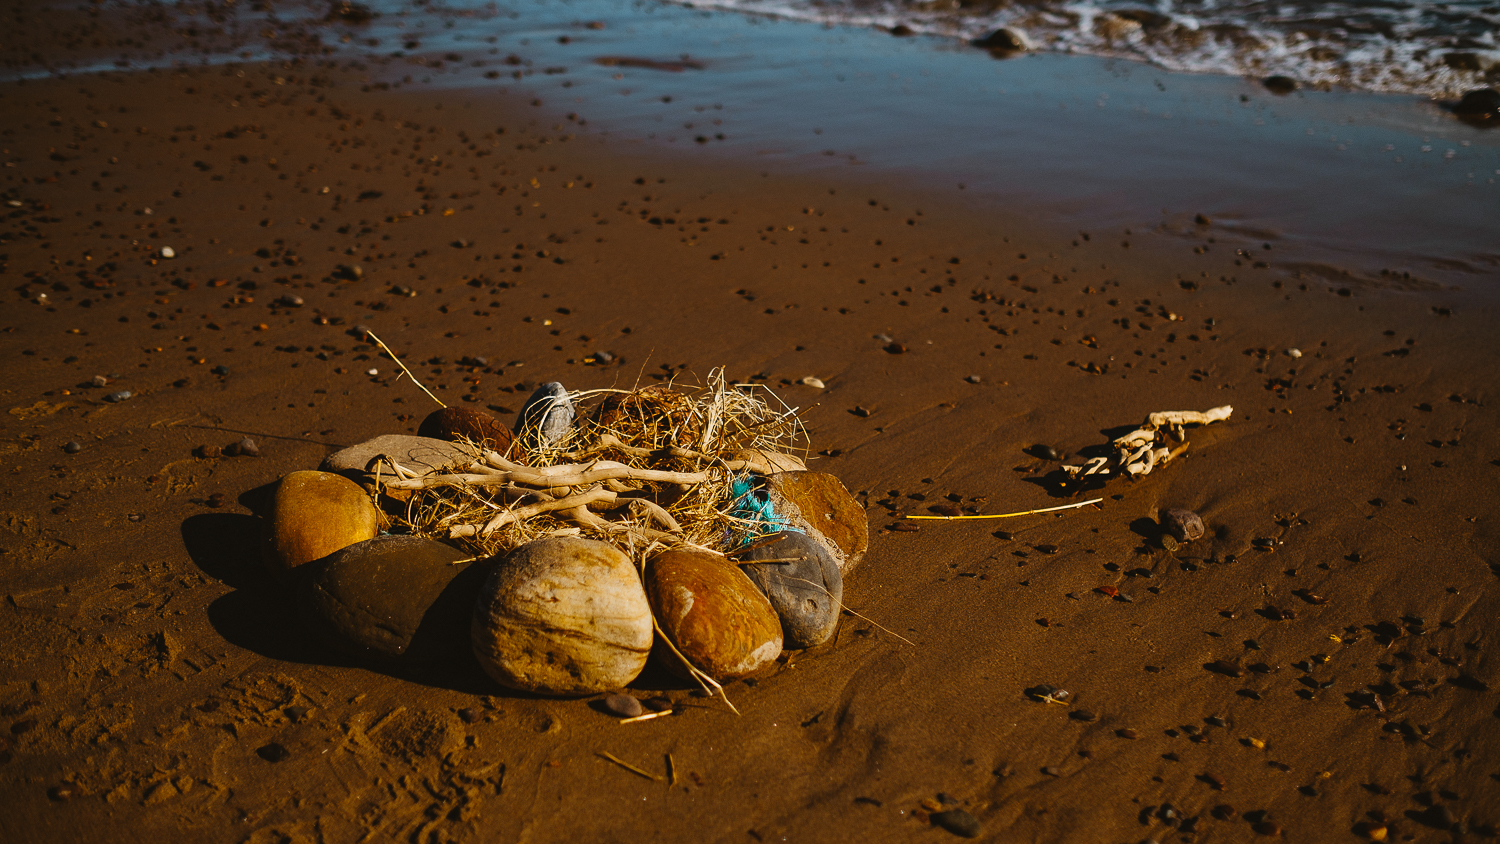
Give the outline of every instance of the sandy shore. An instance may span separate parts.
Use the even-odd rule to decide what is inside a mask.
[[[1224,246],[1211,223],[1167,233],[1072,230],[981,197],[708,162],[629,142],[598,142],[516,98],[365,88],[357,75],[309,64],[94,76],[6,85],[4,358],[3,627],[10,650],[0,667],[0,829],[9,841],[684,840],[943,840],[929,812],[958,804],[982,821],[984,837],[1003,841],[1346,840],[1383,824],[1393,842],[1493,836],[1500,819],[1500,671],[1496,664],[1497,371],[1488,295],[1279,264],[1277,251]],[[681,714],[624,727],[585,702],[507,694],[466,661],[387,672],[350,664],[307,636],[256,558],[255,489],[372,435],[413,430],[431,404],[352,330],[377,330],[443,398],[512,413],[535,383],[557,379],[576,389],[702,379],[714,368],[770,386],[805,415],[818,460],[867,502],[873,535],[836,642],[727,690],[743,715],[648,677]],[[1193,433],[1187,456],[1136,483],[1111,482],[1099,507],[994,523],[926,522],[914,533],[887,528],[949,499],[987,514],[1065,504],[1035,444],[1073,456],[1155,411],[1230,405],[1232,420]],[[1149,541],[1160,509],[1197,510],[1210,535],[1170,553]],[[260,457],[195,457],[250,435]],[[1025,692],[1044,683],[1071,691],[1072,706],[1046,705]],[[675,784],[645,779],[600,758],[618,756]]]

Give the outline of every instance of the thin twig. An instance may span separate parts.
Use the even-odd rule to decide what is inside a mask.
[[[441,409],[448,406],[440,400],[419,381],[392,350],[371,331],[366,330],[366,335],[375,341],[391,358],[400,368],[418,387],[438,404]]]
[[[911,520],[945,520],[949,521],[964,520],[977,520],[1007,518],[1031,515],[1078,508],[1097,503],[1104,499],[1100,497],[1081,502],[1053,507],[1003,514],[947,516],[933,515],[908,515],[903,518]]]
[[[621,719],[619,723],[624,724],[633,723],[650,720],[661,717],[673,714],[673,710],[665,710],[661,711],[656,711],[642,714],[642,715]]]
[[[663,782],[660,777],[622,760],[606,752],[598,751],[597,755],[622,767],[642,777],[658,782]]]

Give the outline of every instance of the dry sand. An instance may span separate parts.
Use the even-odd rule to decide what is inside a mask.
[[[1175,234],[1060,231],[1020,209],[844,178],[692,163],[656,148],[588,140],[517,101],[459,93],[370,92],[341,70],[246,65],[231,69],[105,75],[3,86],[6,156],[3,467],[0,837],[8,841],[720,841],[947,840],[928,813],[954,803],[996,841],[1345,840],[1384,824],[1391,842],[1493,837],[1500,818],[1500,694],[1496,474],[1500,466],[1493,305],[1475,293],[1324,278],[1249,243],[1242,257],[1206,224]],[[413,430],[432,404],[351,329],[372,327],[447,401],[514,412],[535,383],[557,379],[576,389],[702,379],[713,367],[771,387],[805,414],[820,469],[838,474],[868,505],[873,539],[836,641],[727,691],[743,715],[650,675],[639,684],[679,703],[679,715],[623,726],[585,701],[534,699],[497,688],[467,660],[384,671],[351,664],[308,637],[256,558],[255,489],[368,436]],[[1234,405],[1231,421],[1193,432],[1188,455],[1138,482],[1111,481],[1100,507],[996,522],[924,522],[914,533],[887,528],[949,500],[986,514],[1065,504],[1034,444],[1074,456],[1152,411]],[[1171,553],[1150,542],[1160,509],[1198,511],[1210,534]],[[260,457],[196,457],[249,435]],[[1072,706],[1048,705],[1025,692],[1044,683],[1071,691]],[[602,759],[604,752],[657,774],[653,782]]]

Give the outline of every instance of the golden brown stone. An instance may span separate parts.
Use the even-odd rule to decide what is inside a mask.
[[[721,555],[698,550],[678,549],[661,553],[647,562],[645,573],[647,594],[664,633],[692,665],[717,680],[729,680],[747,676],[771,663],[782,651],[783,638],[781,624],[770,602],[734,564]],[[666,661],[673,670],[686,677],[687,671],[673,656]]]
[[[836,476],[819,472],[783,472],[766,477],[766,487],[776,512],[786,517],[792,526],[805,530],[832,552],[842,575],[846,578],[862,560],[870,544],[867,514]]]
[[[376,537],[381,528],[381,516],[368,495],[359,485],[340,475],[315,471],[297,471],[284,476],[277,485],[266,530],[263,557],[275,575],[283,577],[294,569],[353,544]]]

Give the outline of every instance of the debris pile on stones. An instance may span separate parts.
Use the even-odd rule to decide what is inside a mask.
[[[731,384],[717,371],[704,388],[691,393],[667,385],[572,394],[555,381],[535,390],[511,428],[487,411],[446,406],[424,419],[417,436],[386,435],[332,454],[318,471],[295,471],[278,482],[267,524],[267,565],[295,591],[302,616],[342,649],[376,659],[399,660],[424,649],[470,650],[488,675],[506,687],[539,694],[577,696],[620,690],[635,680],[652,658],[680,677],[722,694],[721,683],[763,672],[787,649],[806,649],[829,641],[841,617],[843,582],[869,547],[866,513],[837,478],[805,468],[806,434],[794,411],[761,386]]]

